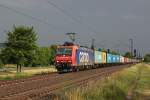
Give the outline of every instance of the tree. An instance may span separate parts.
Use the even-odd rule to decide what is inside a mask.
[[[0,69],[3,65],[3,63],[1,57],[0,58]],[[1,54],[0,53],[0,55],[1,55]]]
[[[51,45],[50,49],[51,47],[50,55],[51,53],[50,58],[50,64],[52,64],[53,66],[55,59],[53,58],[55,58],[57,47],[56,45]]]
[[[133,58],[133,56],[130,52],[126,52],[124,56],[124,57]]]
[[[50,50],[51,52],[50,47],[39,47],[36,51],[36,56],[34,60],[33,61],[32,65],[33,67],[40,66],[46,66],[50,64]]]
[[[150,62],[150,54],[146,54],[144,57],[144,62]]]
[[[35,51],[37,47],[36,41],[37,39],[37,35],[34,30],[33,27],[19,26],[14,26],[12,31],[8,31],[7,35],[8,37],[6,43],[6,48],[2,50],[2,59],[4,63],[16,64],[17,66],[17,72],[21,72],[21,68],[23,64],[24,65],[27,60],[29,63],[35,53]]]
[[[116,55],[120,55],[118,52],[114,51],[110,51],[111,54]]]
[[[51,47],[39,47],[36,51],[36,56],[32,63],[33,68],[34,67],[39,66],[44,66],[53,65],[54,64],[54,60],[56,53],[56,47],[58,46],[54,45],[51,45]]]

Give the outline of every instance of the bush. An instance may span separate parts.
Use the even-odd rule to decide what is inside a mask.
[[[4,65],[2,61],[1,60],[0,58],[0,67],[1,69]]]
[[[144,62],[150,62],[150,54],[146,54],[144,58]]]
[[[28,63],[24,65],[27,66],[27,65],[30,66],[34,67],[43,66],[47,66],[55,64],[54,63],[54,58],[56,53],[56,49],[55,46],[50,46],[52,47],[39,47],[35,52],[34,59],[30,60],[30,62],[26,62]]]
[[[0,77],[0,80],[10,80],[14,79],[10,76],[5,76],[7,77]]]

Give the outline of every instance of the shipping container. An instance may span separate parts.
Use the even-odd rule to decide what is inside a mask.
[[[124,57],[122,56],[120,56],[120,63],[124,63]]]
[[[102,63],[105,64],[106,62],[106,57],[107,59],[106,54],[106,52],[101,52],[102,54]]]
[[[119,63],[120,63],[120,56],[118,55],[116,55],[116,62]]]
[[[132,63],[132,59],[129,59],[129,62]]]
[[[76,52],[76,62],[77,66],[86,65],[93,65],[94,63],[94,54],[93,50],[83,49],[78,49]]]
[[[129,63],[129,58],[127,58],[127,63]]]
[[[127,63],[127,57],[124,57],[124,63]]]
[[[118,58],[115,57],[117,56],[112,54],[112,63],[116,63],[116,59]]]
[[[95,57],[94,63],[97,64],[101,64],[102,62],[102,52],[100,51],[96,51],[95,49],[94,53]]]
[[[107,53],[107,63],[112,63],[112,54]]]

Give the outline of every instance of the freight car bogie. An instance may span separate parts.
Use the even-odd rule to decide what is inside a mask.
[[[58,72],[67,72],[72,70],[70,66],[67,64],[58,64],[60,65],[56,65],[56,68]]]
[[[95,68],[91,65],[87,65],[77,66],[72,66],[63,65],[59,66],[56,66],[57,71],[60,72],[76,72],[85,70],[89,70]]]

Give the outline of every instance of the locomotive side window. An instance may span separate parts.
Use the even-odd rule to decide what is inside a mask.
[[[70,48],[58,48],[57,51],[57,55],[72,55],[72,49]]]

